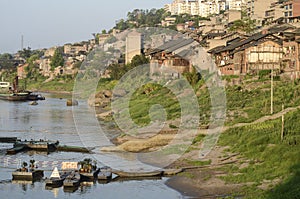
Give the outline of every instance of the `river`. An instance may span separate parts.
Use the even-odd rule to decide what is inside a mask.
[[[18,199],[21,198],[84,198],[120,198],[124,199],[141,198],[161,198],[165,199],[184,198],[181,194],[165,185],[167,178],[152,180],[115,181],[105,184],[93,183],[81,186],[73,192],[65,192],[62,188],[50,189],[46,189],[43,181],[31,183],[25,182],[13,182],[11,174],[20,164],[21,162],[35,159],[39,168],[45,170],[45,177],[49,176],[52,170],[56,165],[59,169],[63,161],[77,162],[86,158],[91,158],[97,160],[97,166],[106,165],[118,168],[127,169],[135,167],[142,170],[144,165],[127,159],[121,161],[113,154],[102,154],[98,148],[103,144],[109,144],[108,138],[115,135],[115,131],[97,123],[95,123],[94,110],[87,105],[85,101],[79,101],[79,106],[71,107],[66,107],[66,96],[62,96],[49,94],[45,94],[46,100],[38,102],[38,106],[32,106],[27,102],[16,102],[0,101],[0,136],[18,137],[22,139],[40,139],[59,140],[61,144],[76,146],[83,146],[94,147],[94,154],[90,155],[79,153],[56,152],[52,153],[24,152],[9,156],[4,154],[2,150],[12,147],[12,144],[0,143],[0,149],[2,152],[0,156],[0,193],[1,199],[12,198]],[[99,140],[98,128],[102,129],[105,128],[106,136],[103,140]],[[102,132],[100,137],[104,135]]]

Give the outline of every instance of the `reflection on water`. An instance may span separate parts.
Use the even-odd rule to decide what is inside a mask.
[[[114,181],[107,184],[95,183],[81,185],[78,189],[72,190],[64,190],[63,188],[45,189],[45,182],[29,182],[11,181],[12,177],[11,174],[23,160],[29,162],[30,159],[36,159],[40,169],[45,171],[45,177],[49,177],[54,166],[58,166],[63,161],[72,161],[76,162],[88,157],[93,159],[98,155],[97,160],[108,159],[112,157],[95,154],[90,155],[78,153],[55,152],[50,154],[30,151],[21,153],[11,156],[6,156],[4,150],[13,146],[10,144],[0,143],[0,194],[1,198],[30,198],[32,199],[39,198],[98,198],[101,194],[101,198],[168,198],[173,199],[182,197],[179,193],[167,187],[164,183],[167,179],[157,179],[138,181],[140,180],[128,181]],[[52,99],[50,95],[46,95],[46,101],[40,101],[37,106],[31,106],[26,102],[16,102],[0,101],[0,136],[17,137],[23,139],[42,139],[59,140],[61,144],[79,146],[83,146],[74,123],[73,114],[73,108],[77,110],[76,114],[84,120],[85,116],[90,110],[85,102],[79,100],[79,106],[71,107],[66,107],[66,96],[58,96]],[[93,133],[91,124],[87,119],[81,127],[90,136],[91,141]],[[98,166],[101,166],[101,162],[98,162]]]

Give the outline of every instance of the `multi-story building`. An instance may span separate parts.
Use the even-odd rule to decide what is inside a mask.
[[[258,26],[262,26],[264,18],[265,18],[265,12],[270,8],[271,4],[276,2],[279,0],[248,0],[247,5],[247,12],[248,16],[252,19],[256,20]]]
[[[283,19],[284,14],[284,10],[282,4],[278,2],[274,3],[272,3],[270,7],[265,12],[265,17],[263,23],[264,24],[270,24],[278,20]]]
[[[64,47],[64,54],[68,55],[75,56],[79,54],[84,54],[88,52],[88,45],[84,44],[83,45],[81,44],[65,44]]]
[[[243,2],[244,4],[243,0],[226,0],[226,11],[227,9],[230,10],[241,10],[242,8]]]
[[[206,17],[210,15],[217,14],[219,14],[221,9],[221,5],[225,4],[226,3],[221,4],[220,5],[219,0],[174,0],[173,3],[165,5],[165,9],[170,12],[173,15],[188,14],[201,16]],[[224,1],[225,0],[221,1],[224,2]]]
[[[285,22],[287,23],[294,22],[296,20],[298,21],[300,17],[300,0],[292,0],[288,1],[283,4],[284,8],[284,14]]]
[[[127,64],[131,63],[132,60],[134,56],[143,54],[142,53],[143,47],[143,35],[137,32],[131,32],[133,33],[129,33],[126,39],[126,46],[125,59],[125,63]]]

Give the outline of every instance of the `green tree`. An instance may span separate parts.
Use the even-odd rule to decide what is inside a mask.
[[[184,73],[184,75],[189,83],[193,86],[195,86],[199,81],[200,79],[201,81],[201,74],[199,72],[198,73],[194,67],[193,68],[191,72]]]
[[[140,65],[147,64],[149,63],[149,59],[144,56],[146,55],[141,54],[143,55],[135,55],[132,59],[131,64],[130,62],[131,68],[134,68]]]
[[[62,50],[58,48],[55,51],[54,55],[53,56],[50,60],[51,71],[52,70],[53,72],[55,68],[59,66],[63,66],[64,64],[64,59],[62,54]]]
[[[229,31],[233,32],[236,31],[242,31],[246,33],[250,33],[254,31],[256,27],[256,25],[255,20],[251,20],[250,18],[242,18],[244,19],[234,21],[232,25],[230,26]]]
[[[28,58],[32,56],[33,52],[29,46],[27,49],[25,48],[22,50],[18,51],[18,52],[20,56],[21,57],[27,60]]]

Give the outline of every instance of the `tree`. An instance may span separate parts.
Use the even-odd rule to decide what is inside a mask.
[[[33,52],[29,46],[27,49],[25,48],[22,50],[18,51],[18,52],[20,56],[21,57],[25,59],[27,59],[32,56]]]
[[[193,86],[195,86],[201,78],[201,74],[200,73],[196,71],[195,67],[193,67],[192,72],[188,72],[184,74],[184,75],[189,83]]]
[[[131,64],[131,68],[134,68],[140,65],[147,64],[149,63],[149,59],[144,56],[146,55],[141,54],[143,55],[136,55],[133,57],[130,66]]]
[[[51,71],[52,70],[53,72],[55,68],[59,66],[63,66],[64,64],[64,60],[61,49],[57,48],[55,51],[54,55],[53,56],[50,60]]]
[[[230,26],[229,31],[233,32],[236,31],[242,31],[248,33],[250,33],[254,31],[256,27],[255,22],[255,20],[251,20],[250,18],[242,18],[244,19],[234,21],[232,25]]]

